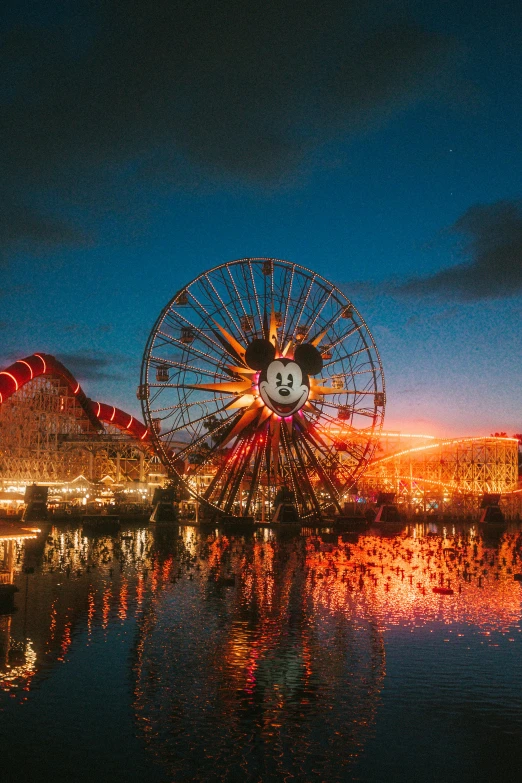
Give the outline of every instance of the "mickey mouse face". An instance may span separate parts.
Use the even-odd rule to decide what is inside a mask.
[[[291,416],[303,407],[307,400],[310,392],[309,374],[314,374],[320,371],[322,367],[322,359],[316,348],[310,344],[300,345],[296,348],[294,359],[284,358],[275,359],[275,348],[268,340],[254,340],[248,347],[246,353],[247,364],[253,369],[261,370],[259,378],[259,392],[264,403],[274,412],[280,416],[285,417]]]
[[[307,376],[296,362],[283,358],[271,362],[266,370],[260,375],[259,389],[261,398],[269,408],[281,416],[289,416],[296,412],[305,404],[309,394],[309,381]]]

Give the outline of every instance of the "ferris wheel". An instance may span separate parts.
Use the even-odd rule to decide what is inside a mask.
[[[176,294],[159,315],[144,350],[138,394],[155,449],[170,475],[179,477],[191,495],[215,513],[243,517],[269,518],[282,486],[291,494],[301,518],[320,518],[327,509],[341,511],[343,499],[365,469],[377,445],[384,415],[385,395],[383,371],[376,345],[361,315],[341,291],[324,278],[295,263],[269,258],[246,258],[219,265],[198,276]]]

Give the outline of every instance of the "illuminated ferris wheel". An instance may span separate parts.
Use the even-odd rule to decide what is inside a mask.
[[[149,337],[144,353],[138,394],[156,451],[171,475],[180,478],[190,493],[212,512],[241,517],[269,517],[278,491],[283,487],[292,495],[300,518],[320,518],[325,510],[340,510],[345,495],[365,469],[376,447],[384,416],[385,395],[383,371],[375,343],[361,315],[342,292],[324,278],[299,265],[278,259],[246,258],[220,265],[202,274],[177,293],[161,313]]]

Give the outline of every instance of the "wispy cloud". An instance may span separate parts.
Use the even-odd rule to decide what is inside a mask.
[[[101,352],[91,351],[82,351],[74,353],[60,353],[56,356],[79,381],[104,380],[122,380],[125,376],[122,370],[122,365],[126,362],[126,357],[108,355]]]
[[[464,301],[510,297],[522,293],[522,201],[504,200],[489,204],[480,204],[472,206],[450,227],[449,232],[463,239],[460,251],[464,259],[462,263],[443,269],[436,273],[425,277],[416,277],[404,282],[391,284],[388,289],[397,294],[416,297],[432,294],[436,296]]]

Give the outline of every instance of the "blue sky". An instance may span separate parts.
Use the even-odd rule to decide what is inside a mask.
[[[309,266],[340,286],[362,312],[381,352],[387,386],[386,428],[450,434],[520,432],[522,392],[522,234],[520,134],[522,59],[518,36],[522,15],[518,2],[435,3],[427,10],[419,3],[352,3],[337,1],[269,4],[263,7],[225,0],[221,4],[186,2],[181,10],[168,2],[123,4],[118,2],[49,4],[45,11],[32,3],[15,3],[4,29],[7,68],[3,96],[4,175],[1,191],[5,209],[1,218],[0,357],[3,364],[38,350],[55,354],[78,375],[90,397],[139,413],[135,392],[144,343],[159,311],[180,287],[206,268],[241,256],[275,256]]]

